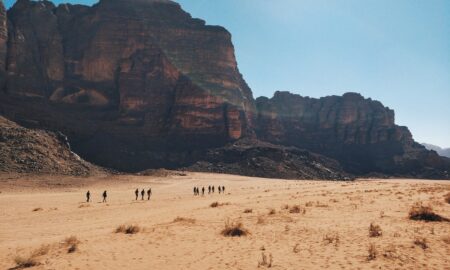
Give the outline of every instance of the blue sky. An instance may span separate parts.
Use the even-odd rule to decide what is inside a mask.
[[[277,90],[286,90],[306,96],[317,97],[342,94],[349,91],[358,92],[367,97],[379,100],[385,105],[395,110],[397,123],[409,127],[417,141],[431,143],[450,148],[450,1],[444,0],[286,0],[178,0],[184,9],[196,17],[202,18],[209,24],[225,26],[232,34],[240,70],[256,96],[270,96]],[[91,4],[97,2],[88,0],[73,0],[67,2]],[[7,0],[5,5],[9,6],[16,1]],[[59,3],[68,1],[53,1]]]

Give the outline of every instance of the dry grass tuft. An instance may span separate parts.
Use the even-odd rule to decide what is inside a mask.
[[[326,234],[323,238],[324,242],[327,244],[333,244],[333,242],[336,247],[338,246],[340,241],[340,237],[338,233],[336,232],[328,234]]]
[[[14,262],[16,263],[16,267],[14,269],[28,268],[40,265],[39,261],[37,259],[38,257],[46,255],[49,251],[51,246],[47,245],[42,245],[42,246],[35,250],[28,256],[21,256],[19,255],[14,258]]]
[[[375,244],[371,243],[369,246],[368,250],[368,254],[367,259],[368,261],[375,260],[378,254],[378,252],[376,248]]]
[[[242,212],[245,213],[251,213],[254,211],[251,209],[246,209]]]
[[[371,223],[369,227],[369,237],[380,237],[382,235],[382,231],[380,226],[375,224]]]
[[[263,252],[262,251],[262,256],[261,261],[258,262],[258,268],[261,267],[271,268],[273,264],[273,258],[271,252],[267,258],[266,254]]]
[[[431,206],[425,206],[421,204],[423,203],[417,203],[410,209],[409,214],[409,219],[414,220],[419,220],[435,222],[446,221],[450,221],[450,220],[439,215],[433,212],[433,210]]]
[[[272,208],[273,209],[269,209],[268,215],[272,215],[276,214],[276,210]]]
[[[422,237],[416,237],[413,243],[418,246],[425,250],[426,249],[428,248],[427,239]]]
[[[173,223],[188,223],[193,224],[197,221],[196,220],[192,218],[176,217],[173,221]]]
[[[120,225],[120,226],[116,228],[115,233],[133,234],[135,234],[142,230],[141,229],[139,226],[135,225]]]
[[[224,229],[221,232],[222,235],[228,237],[238,237],[245,236],[249,234],[249,231],[243,227],[242,223],[240,222],[230,222],[228,219],[225,223]]]
[[[80,242],[77,238],[76,236],[69,236],[71,237],[67,237],[64,241],[64,245],[69,248],[68,249],[67,252],[69,253],[73,253],[78,250],[78,245]]]
[[[210,206],[210,207],[214,208],[225,205],[229,205],[231,203],[220,203],[216,201],[216,202],[211,203]]]

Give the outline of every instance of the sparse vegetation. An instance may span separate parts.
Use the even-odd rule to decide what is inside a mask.
[[[214,208],[225,205],[229,205],[231,203],[220,203],[216,201],[216,202],[211,203],[210,206],[210,207]]]
[[[276,214],[276,210],[272,208],[273,209],[269,209],[268,215],[272,215]]]
[[[42,246],[35,250],[28,256],[24,256],[18,255],[14,258],[14,262],[16,263],[16,268],[14,269],[28,268],[36,266],[40,264],[37,258],[45,255],[49,252],[50,248],[50,246],[46,245],[42,245]]]
[[[414,220],[419,220],[435,222],[446,221],[450,221],[450,220],[439,215],[433,212],[433,210],[431,206],[425,206],[421,203],[417,203],[410,209],[409,214],[409,219]]]
[[[135,234],[141,231],[141,228],[139,226],[135,225],[120,225],[120,226],[116,228],[115,233],[133,234]]]
[[[173,221],[173,223],[188,223],[193,224],[197,221],[196,220],[192,218],[176,217]]]
[[[268,257],[263,251],[261,255],[262,256],[261,261],[258,262],[258,268],[261,267],[271,268],[273,264],[273,258],[271,252]]]
[[[380,226],[375,224],[371,223],[369,227],[369,237],[380,237],[382,235],[382,231]]]
[[[336,232],[332,233],[330,233],[325,235],[323,238],[326,244],[333,244],[333,242],[335,246],[338,246],[340,241],[340,237],[338,233]]]
[[[249,209],[246,209],[242,212],[245,213],[252,213],[253,211],[254,210],[247,208]]]
[[[242,226],[244,225],[240,222],[230,222],[230,220],[226,220],[224,228],[221,232],[222,235],[228,237],[238,237],[245,236],[249,234],[249,231]]]
[[[36,212],[41,211],[44,209],[40,207],[36,207],[38,208],[35,208],[31,211]]]
[[[371,243],[369,246],[368,250],[368,254],[367,259],[368,261],[375,260],[378,254],[378,252],[376,248],[375,244]]]
[[[77,238],[76,236],[69,236],[71,237],[67,237],[64,241],[64,245],[69,248],[67,250],[68,253],[72,253],[78,250],[78,245],[80,242]]]
[[[415,245],[420,247],[425,250],[426,249],[428,248],[427,239],[423,237],[416,237],[414,241],[414,243]]]

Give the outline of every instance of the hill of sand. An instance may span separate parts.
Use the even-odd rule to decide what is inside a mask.
[[[250,269],[269,267],[279,269],[450,269],[450,223],[415,221],[408,218],[409,209],[417,202],[432,206],[435,212],[445,217],[450,217],[450,206],[443,198],[450,190],[450,183],[442,181],[402,180],[363,180],[350,182],[296,181],[274,180],[215,174],[188,173],[166,177],[121,175],[84,178],[6,174],[0,175],[0,269],[17,269],[14,259],[22,255],[22,263],[31,256],[38,265],[31,269]],[[227,221],[241,224],[249,235],[240,237],[225,237],[221,233]],[[216,193],[193,197],[192,187],[216,185]],[[151,200],[134,200],[134,189],[150,188],[154,191]],[[120,225],[136,225],[141,230],[135,234],[114,233]],[[84,203],[86,190],[91,190],[93,202]],[[106,189],[109,195],[107,203],[101,203],[101,193]],[[226,194],[217,194],[217,185],[226,186]],[[369,227],[372,222],[374,226],[373,234],[382,234],[376,237],[369,237]],[[209,207],[214,202],[220,203],[217,207]]]

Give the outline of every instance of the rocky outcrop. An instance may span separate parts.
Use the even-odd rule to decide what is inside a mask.
[[[337,159],[347,171],[360,175],[372,172],[379,172],[391,175],[410,175],[428,177],[446,178],[450,169],[450,160],[440,158],[414,141],[411,134],[407,128],[395,125],[394,116],[394,111],[383,106],[380,102],[365,98],[356,93],[347,93],[342,96],[332,96],[316,99],[293,94],[286,92],[276,92],[272,99],[263,97],[256,100],[258,110],[257,125],[257,134],[260,139],[279,144],[296,146]],[[430,173],[434,167],[438,172]]]
[[[101,172],[101,169],[83,160],[71,151],[66,136],[60,133],[55,133],[42,130],[33,130],[24,128],[0,116],[0,172],[37,173],[62,174],[67,175],[85,176]]]
[[[7,26],[7,18],[6,11],[2,0],[0,3],[0,92],[3,91],[5,82],[6,74],[5,70],[6,66],[7,46],[8,31]]]
[[[253,123],[254,101],[250,90],[238,70],[230,33],[220,26],[207,26],[203,20],[194,19],[177,4],[171,1],[137,0],[103,0],[92,7],[66,4],[56,6],[48,1],[19,0],[8,12],[10,25],[6,83],[6,95],[2,98],[0,111],[19,122],[64,131],[73,142],[74,149],[89,160],[111,167],[127,168],[165,165],[152,158],[154,152],[187,151],[193,149],[219,146],[246,136],[253,136]],[[122,160],[118,163],[117,156],[122,156]]]
[[[436,152],[441,156],[450,158],[450,148],[444,148],[431,144],[426,143],[422,143],[423,146],[429,150],[432,150]]]

